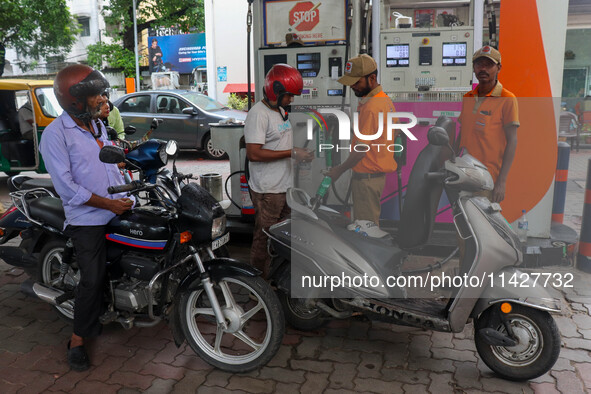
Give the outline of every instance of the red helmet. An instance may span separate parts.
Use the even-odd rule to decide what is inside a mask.
[[[86,65],[78,64],[74,64],[66,67],[59,72],[54,81],[54,91],[57,99],[61,107],[67,112],[73,115],[82,115],[87,112],[86,103],[87,97],[103,94],[109,86],[109,83],[101,72]]]
[[[303,87],[303,80],[300,72],[290,65],[284,64],[275,64],[268,72],[265,78],[264,89],[263,91],[266,98],[271,101],[276,101],[280,105],[281,97],[285,94],[301,95]]]

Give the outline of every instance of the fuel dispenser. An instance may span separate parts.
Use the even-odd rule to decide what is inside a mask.
[[[445,115],[455,120],[460,115],[463,94],[472,89],[472,56],[475,45],[474,27],[471,22],[472,2],[453,2],[453,6],[446,6],[443,2],[433,7],[423,3],[397,0],[380,2],[379,49],[373,56],[379,58],[379,77],[383,90],[393,100],[397,112],[411,112],[417,117],[418,123],[412,130],[418,141],[405,142],[406,163],[396,174],[388,176],[382,200],[382,225],[393,226],[399,218],[401,204],[412,166],[418,154],[426,144],[426,134],[429,126],[433,124],[440,115]],[[439,222],[451,222],[451,215],[445,195],[440,203]]]
[[[349,58],[367,52],[378,62],[378,79],[384,90],[392,100],[397,112],[410,112],[417,118],[418,124],[410,129],[418,141],[401,139],[404,153],[396,158],[402,169],[388,175],[382,199],[381,228],[394,228],[399,217],[401,202],[412,167],[420,151],[427,143],[426,132],[441,114],[456,120],[461,112],[463,95],[473,88],[472,55],[483,43],[483,36],[492,43],[496,41],[495,11],[508,22],[503,33],[503,59],[510,52],[513,70],[505,66],[501,76],[513,90],[518,59],[509,37],[522,29],[523,21],[515,18],[517,4],[505,3],[505,14],[501,13],[499,3],[491,0],[434,1],[380,0],[264,0],[253,3],[253,29],[255,101],[261,100],[264,75],[275,63],[288,63],[300,71],[304,81],[303,95],[295,98],[289,117],[294,129],[294,145],[315,151],[315,161],[296,169],[296,185],[313,195],[322,180],[321,170],[341,163],[349,153],[346,149],[329,151],[318,149],[322,143],[338,143],[336,118],[321,112],[326,109],[337,109],[351,116],[357,107],[358,100],[349,89],[338,83]],[[212,128],[212,142],[229,153],[232,174],[245,170],[245,149],[242,126],[220,125],[221,133]],[[346,205],[349,181],[344,174],[324,202],[330,205]],[[544,47],[562,39],[566,31],[561,29],[560,37],[541,37],[527,43],[537,49],[529,54],[544,54]],[[555,64],[558,60],[540,57],[536,59],[549,82],[556,81],[555,67],[544,68],[544,64]],[[442,199],[437,221],[452,226],[451,210],[446,200]],[[520,142],[523,138],[539,141],[539,128],[524,124],[520,129]],[[241,190],[238,176],[233,176],[231,193],[233,201],[240,202]],[[540,223],[532,233],[548,238],[550,224]],[[237,205],[227,210],[230,223],[241,216],[241,207]],[[296,33],[303,46],[287,46],[286,35]],[[545,23],[547,27],[558,28],[554,20],[537,18],[533,22],[537,27]],[[547,12],[552,6],[528,0],[527,4]],[[516,160],[511,168],[518,167],[515,171],[523,171],[527,165]],[[531,89],[520,91],[522,98],[534,94]],[[488,32],[484,25],[485,8],[489,19]],[[540,209],[545,210],[548,205],[545,196]],[[340,145],[348,145],[348,141],[340,141]]]
[[[494,2],[490,0],[452,1],[427,1],[383,0],[375,5],[373,32],[374,42],[372,56],[378,60],[381,86],[392,100],[397,111],[412,112],[418,119],[418,125],[411,130],[418,140],[407,143],[405,149],[407,164],[402,170],[400,186],[395,174],[388,177],[382,200],[381,227],[387,227],[389,221],[398,219],[399,190],[404,190],[413,164],[420,150],[425,146],[428,127],[442,114],[456,121],[461,112],[463,95],[474,87],[472,64],[472,54],[485,43],[497,47],[497,13],[503,23],[501,50],[505,65],[499,79],[518,97],[520,120],[518,152],[511,168],[510,181],[511,195],[503,203],[504,215],[511,221],[518,219],[513,213],[519,205],[519,212],[527,204],[534,211],[535,224],[530,226],[528,246],[524,251],[526,264],[536,265],[559,264],[566,259],[566,248],[560,247],[576,243],[576,232],[545,219],[552,210],[549,195],[552,191],[551,177],[553,169],[550,165],[542,171],[543,164],[537,161],[544,154],[550,161],[555,153],[555,131],[553,121],[559,108],[552,104],[553,88],[547,88],[544,93],[531,87],[520,84],[526,67],[531,70],[529,74],[558,85],[561,77],[560,67],[556,65],[562,61],[540,55],[535,60],[530,56],[522,57],[522,49],[519,39],[526,24],[531,32],[554,31],[553,35],[528,41],[527,49],[535,48],[542,54],[564,41],[565,27],[553,19],[543,19],[543,15],[559,12],[564,6],[537,1],[511,2]],[[536,185],[536,200],[525,202],[527,196],[532,196],[532,190],[522,185],[534,172],[544,173],[545,180]],[[444,226],[452,222],[450,205],[444,196],[440,202],[437,221]],[[528,15],[528,21],[524,21],[523,15]],[[488,26],[483,22],[488,18]]]
[[[421,92],[431,92],[427,99],[452,100],[457,100],[457,95],[472,89],[472,64],[471,59],[474,51],[473,38],[473,28],[465,28],[446,27],[434,29],[395,29],[403,31],[382,31],[381,49],[381,59],[380,68],[382,72],[381,83],[384,91],[389,92],[396,101],[419,101]],[[441,94],[451,92],[456,94]]]
[[[398,112],[411,112],[418,118],[419,124],[411,130],[420,140],[405,145],[404,160],[398,160],[402,168],[388,176],[382,202],[382,226],[394,227],[399,217],[401,202],[399,192],[403,194],[410,171],[417,155],[427,142],[425,133],[441,113],[454,118],[459,115],[463,94],[472,89],[471,57],[474,49],[474,28],[471,23],[472,2],[453,2],[458,6],[441,8],[428,8],[429,22],[423,15],[426,7],[420,3],[396,0],[383,0],[378,3],[381,15],[372,15],[368,10],[368,1],[332,1],[325,2],[303,1],[262,1],[255,15],[261,17],[262,34],[255,35],[255,80],[256,86],[262,86],[266,73],[275,63],[289,63],[301,72],[304,82],[303,95],[294,99],[290,119],[294,128],[294,145],[315,150],[316,161],[296,167],[294,183],[312,195],[322,180],[321,170],[341,163],[350,152],[345,149],[321,150],[321,144],[348,145],[349,141],[337,141],[337,117],[318,114],[322,109],[335,108],[351,116],[359,100],[337,80],[343,73],[347,59],[358,55],[363,47],[371,49],[371,54],[378,62],[378,76],[383,89],[392,99]],[[325,201],[329,205],[347,205],[348,176],[343,176],[335,184]],[[297,47],[283,47],[281,41],[285,34],[296,32],[306,45]],[[318,18],[316,27],[309,34],[298,31],[298,23],[314,23],[310,13],[316,11]],[[379,32],[379,41],[369,44],[367,40],[370,20]],[[451,215],[445,209],[446,201],[441,201],[442,214],[438,221],[451,222]],[[297,15],[302,22],[294,22],[293,11],[304,9],[310,12]],[[398,11],[400,24],[388,17]],[[353,14],[348,25],[346,18],[347,12]],[[262,92],[258,88],[256,99],[262,99]],[[308,132],[312,126],[312,140]],[[327,11],[331,13],[330,18],[326,18]]]
[[[295,172],[294,184],[313,195],[322,179],[321,170],[340,164],[349,153],[346,149],[334,150],[321,149],[321,144],[348,145],[349,141],[337,141],[338,129],[336,116],[318,114],[322,109],[333,108],[350,115],[357,106],[358,99],[337,80],[343,75],[347,59],[358,55],[364,47],[373,49],[371,54],[378,62],[379,78],[384,90],[392,99],[398,112],[411,112],[418,117],[419,125],[411,129],[420,141],[406,144],[403,158],[397,158],[402,167],[398,174],[394,172],[388,177],[382,203],[382,225],[393,226],[398,219],[401,202],[398,197],[399,190],[404,190],[410,171],[418,153],[426,143],[426,131],[441,113],[456,118],[459,114],[463,94],[471,89],[472,76],[471,61],[474,45],[474,28],[470,25],[471,3],[462,2],[456,7],[445,7],[445,14],[438,14],[439,9],[432,9],[432,24],[426,26],[424,16],[418,26],[413,17],[402,19],[405,23],[389,22],[391,13],[418,15],[424,8],[420,3],[395,0],[383,0],[379,2],[380,15],[372,15],[368,2],[360,0],[288,1],[264,0],[253,4],[253,31],[256,101],[261,100],[265,74],[276,63],[287,63],[297,68],[302,75],[304,86],[301,96],[295,98],[289,115],[294,131],[294,145],[316,151],[313,163],[298,165]],[[347,205],[349,180],[344,174],[334,186],[324,202],[330,205]],[[234,163],[231,159],[231,173],[244,169],[245,147],[241,144]],[[287,46],[285,40],[287,33],[296,33],[305,45]],[[379,41],[369,46],[368,39],[372,17],[374,29],[379,30]],[[240,189],[232,185],[232,195]],[[225,145],[220,148],[230,151]],[[402,180],[400,187],[397,178]]]
[[[317,116],[320,108],[334,108],[350,113],[351,97],[337,80],[342,76],[347,58],[359,53],[359,39],[348,39],[360,36],[359,21],[363,5],[361,0],[283,1],[264,0],[253,4],[253,33],[255,84],[255,101],[262,100],[265,75],[274,64],[287,63],[297,68],[302,75],[304,86],[302,95],[294,98],[289,116],[294,132],[294,146],[307,148],[316,152],[314,162],[298,165],[295,169],[295,185],[313,193],[322,179],[321,170],[337,165],[347,157],[338,152],[321,151],[320,144],[325,143],[338,133],[336,118]],[[245,170],[246,149],[243,140],[243,127],[219,125],[212,129],[212,142],[229,153],[230,159],[230,170],[233,175]],[[341,205],[346,204],[345,197],[348,182],[340,182],[333,189],[326,202]],[[231,198],[236,202],[240,201],[240,184],[237,176],[232,176]],[[240,208],[234,205],[225,211],[232,224],[240,222]],[[287,33],[296,33],[304,45],[287,47],[286,38]],[[308,139],[307,127],[311,127],[312,138]]]

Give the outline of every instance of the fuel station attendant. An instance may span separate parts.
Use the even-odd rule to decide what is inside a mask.
[[[502,202],[505,196],[505,187],[510,168],[514,158],[517,145],[517,129],[519,125],[517,100],[514,94],[503,87],[497,78],[501,68],[501,53],[491,46],[484,46],[473,54],[473,70],[479,82],[477,87],[464,95],[462,111],[458,119],[461,124],[460,136],[458,143],[460,148],[466,148],[470,154],[483,163],[488,169],[494,181],[494,189],[487,197],[493,202]]]
[[[377,149],[378,143],[385,147],[389,142],[387,138],[387,133],[383,132],[378,139],[370,141],[377,146],[373,146],[367,152],[352,150],[347,159],[340,165],[330,169],[327,175],[335,181],[347,170],[352,169],[353,173],[351,182],[354,216],[355,220],[367,220],[372,221],[378,225],[381,211],[380,199],[385,185],[387,173],[395,171],[397,166],[393,153],[386,149]],[[377,81],[377,65],[374,59],[366,54],[362,54],[349,60],[346,64],[344,75],[338,80],[342,85],[350,86],[357,97],[362,97],[357,108],[359,115],[359,133],[366,135],[373,135],[379,130],[379,113],[383,114],[383,130],[387,130],[387,112],[396,112],[392,101],[383,91],[382,87]],[[351,141],[351,145],[365,144],[355,135]]]

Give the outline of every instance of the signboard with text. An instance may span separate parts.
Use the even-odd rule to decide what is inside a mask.
[[[152,40],[155,38],[162,54],[162,62],[166,71],[176,71],[182,74],[191,73],[195,67],[206,67],[206,48],[205,33],[196,33],[192,34],[185,34],[166,36],[148,37],[148,47],[152,46]]]
[[[305,43],[321,43],[342,41],[346,40],[346,6],[347,0],[267,0],[264,4],[264,19],[265,23],[264,36],[264,46],[277,45],[285,42],[285,34],[294,33]]]
[[[217,81],[220,82],[227,82],[227,67],[225,66],[220,66],[218,67],[217,68]]]

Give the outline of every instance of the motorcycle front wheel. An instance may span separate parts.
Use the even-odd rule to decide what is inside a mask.
[[[217,324],[210,300],[203,288],[185,292],[181,295],[178,311],[183,333],[192,349],[206,362],[222,370],[234,373],[247,372],[261,367],[268,363],[279,349],[285,332],[285,319],[278,300],[271,288],[261,277],[236,276],[223,278],[213,285],[228,328]]]
[[[478,334],[479,329],[490,327],[504,334],[508,333],[505,326],[501,321],[490,322],[490,316],[494,306],[484,311],[475,323],[475,343],[478,353],[486,365],[505,380],[521,381],[533,379],[542,375],[550,370],[558,358],[561,345],[560,333],[552,316],[547,312],[524,306],[513,304],[511,312],[505,317],[510,325],[517,342],[516,346],[495,346],[487,344]]]

